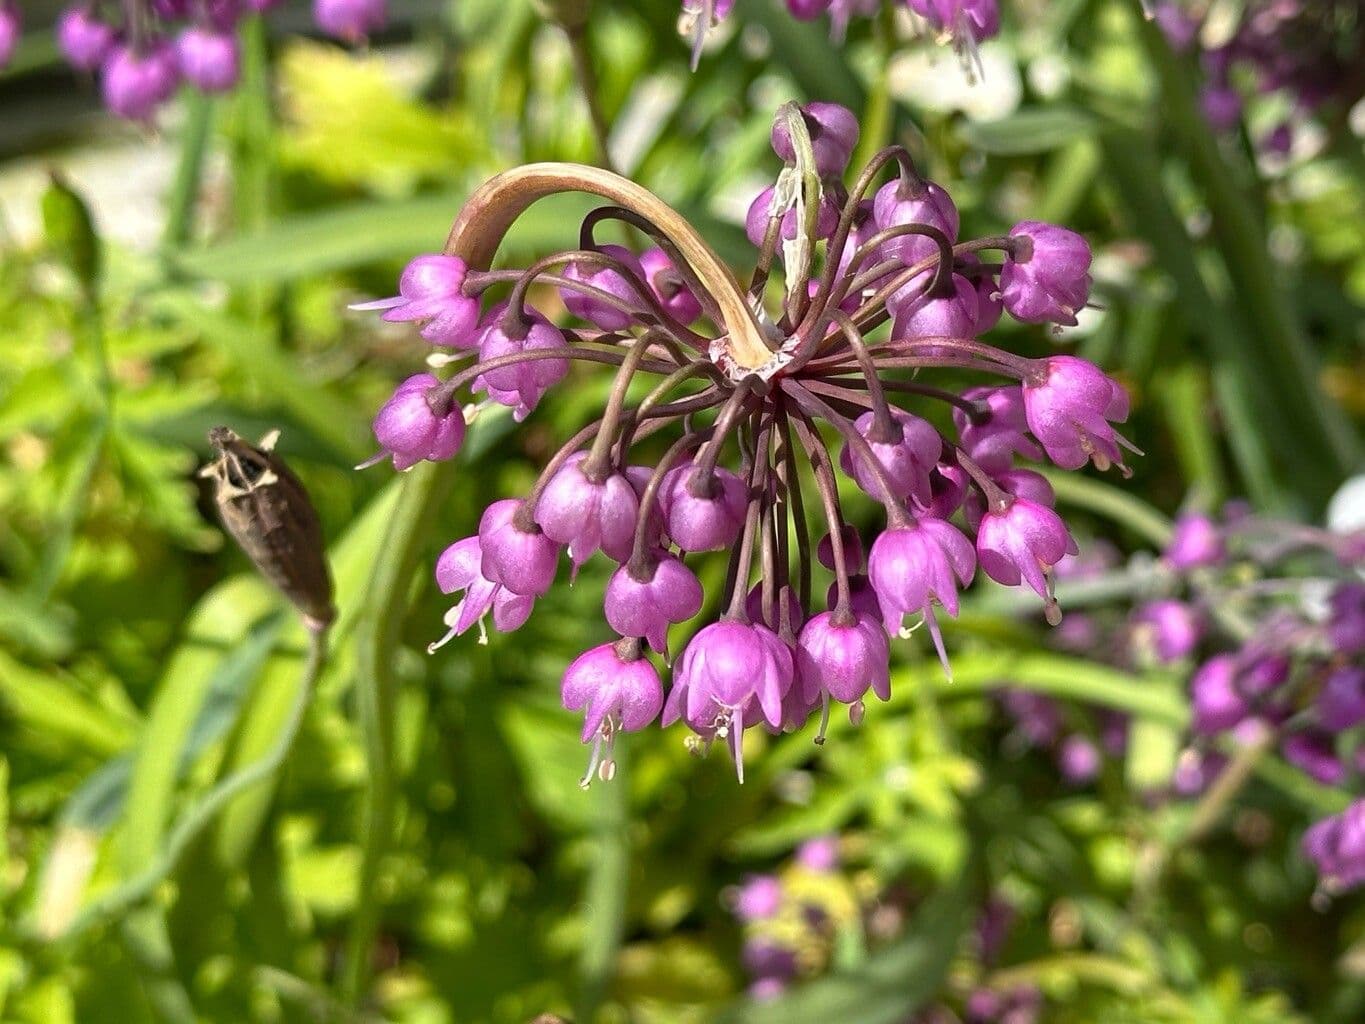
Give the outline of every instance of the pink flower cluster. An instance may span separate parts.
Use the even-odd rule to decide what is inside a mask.
[[[146,122],[183,84],[209,95],[230,92],[239,81],[241,60],[237,28],[243,18],[262,14],[277,6],[281,0],[127,0],[121,4],[84,0],[64,10],[56,25],[57,46],[74,69],[99,75],[103,101],[110,112],[127,119]],[[388,0],[314,0],[314,18],[322,32],[355,43],[385,25]],[[0,68],[7,62],[20,33],[19,8],[12,0],[0,0]]]
[[[1289,154],[1304,120],[1324,110],[1345,112],[1362,97],[1361,77],[1353,72],[1365,47],[1365,25],[1357,0],[1252,0],[1239,6],[1235,25],[1216,25],[1223,13],[1209,0],[1166,0],[1155,7],[1155,19],[1171,47],[1178,52],[1196,54],[1204,77],[1199,100],[1206,120],[1218,132],[1232,132],[1241,124],[1246,100],[1257,95],[1273,98],[1274,108],[1287,108],[1287,112],[1260,135],[1256,142],[1263,153]],[[1213,20],[1216,43],[1206,46],[1205,22]]]
[[[1000,25],[998,0],[785,0],[787,10],[796,20],[811,21],[827,17],[833,39],[842,41],[852,20],[857,17],[873,18],[886,6],[910,11],[917,21],[942,40],[949,42],[964,59],[975,62],[976,44],[997,35]],[[692,41],[692,62],[695,70],[708,32],[730,17],[734,8],[734,0],[682,0],[683,31]]]
[[[563,551],[576,569],[599,552],[617,565],[604,593],[605,620],[620,637],[586,652],[564,674],[564,706],[583,711],[598,773],[608,776],[615,733],[682,720],[705,744],[727,745],[742,779],[745,730],[796,730],[840,702],[859,721],[867,692],[888,699],[890,644],[922,623],[948,667],[936,613],[958,614],[959,592],[980,572],[1005,586],[1028,586],[1057,623],[1052,567],[1075,548],[1046,478],[1021,462],[1121,468],[1124,442],[1111,425],[1128,415],[1127,393],[1096,366],[1070,355],[1028,359],[978,340],[1004,312],[1028,323],[1070,324],[1088,296],[1090,251],[1079,235],[1054,225],[1025,220],[1003,235],[962,241],[950,194],[921,176],[902,147],[885,149],[848,187],[842,177],[859,132],[855,117],[841,106],[814,103],[780,110],[771,141],[785,168],[749,218],[759,252],[746,299],[752,309],[780,292],[781,307],[760,315],[772,355],[767,365],[744,369],[732,357],[717,299],[664,230],[639,216],[628,218],[656,244],[644,253],[594,241],[596,224],[627,215],[612,206],[588,215],[578,247],[519,270],[479,271],[452,255],[421,255],[406,268],[396,297],[363,304],[391,321],[413,322],[449,363],[474,360],[442,383],[423,373],[404,382],[374,420],[381,451],[399,468],[453,456],[469,417],[494,404],[523,419],[578,361],[618,367],[607,407],[554,454],[527,495],[490,504],[475,535],[452,544],[436,568],[442,591],[464,594],[446,618],[451,630],[433,649],[492,615],[495,629],[516,629],[555,581]],[[723,552],[730,566],[717,606],[677,656],[668,693],[649,650],[668,659],[670,630],[696,619],[708,602],[694,566],[709,552]],[[836,466],[885,514],[886,525],[865,542],[844,514]],[[526,303],[531,283],[556,286],[574,323],[560,327]],[[949,367],[996,379],[961,392],[930,386],[919,374]],[[941,426],[891,399],[942,407]],[[632,406],[630,384],[643,373],[659,382]],[[463,409],[454,398],[466,385],[483,400]],[[669,427],[673,438],[661,449],[646,440]],[[814,587],[822,572],[829,585],[821,602]]]

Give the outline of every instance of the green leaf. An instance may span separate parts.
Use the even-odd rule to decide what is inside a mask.
[[[394,201],[374,201],[338,206],[324,212],[279,219],[253,234],[240,236],[209,247],[175,252],[169,257],[178,271],[193,276],[238,284],[250,282],[273,283],[390,260],[406,260],[422,252],[438,252],[466,197],[465,191]],[[585,196],[567,195],[544,199],[521,216],[509,234],[503,250],[525,255],[557,245],[570,246],[576,238],[574,225],[592,205]]]
[[[88,296],[94,296],[98,292],[101,269],[100,247],[88,208],[78,194],[67,185],[63,178],[54,172],[41,199],[41,213],[47,241],[56,256],[65,263],[80,283]]]
[[[283,624],[282,614],[275,612],[252,627],[246,639],[227,654],[210,677],[207,696],[189,733],[180,758],[178,777],[182,779],[205,750],[225,733],[237,715],[243,694],[257,674],[277,639]],[[59,815],[59,827],[72,827],[94,832],[104,831],[121,815],[126,799],[133,761],[130,753],[124,753],[104,764],[76,789]]]
[[[1054,106],[1022,109],[1002,119],[985,122],[963,122],[959,130],[964,143],[991,155],[1022,155],[1044,153],[1059,149],[1078,140],[1090,138],[1100,129],[1100,123],[1095,116],[1078,108],[1060,104]]]
[[[81,695],[70,680],[54,672],[35,669],[23,664],[0,650],[0,709],[28,728],[42,734],[47,738],[64,740],[78,751],[104,756],[113,754],[125,748],[131,738],[133,723]]]
[[[937,688],[943,698],[975,696],[998,688],[1011,687],[1026,689],[1065,699],[1090,703],[1182,727],[1188,722],[1189,710],[1177,690],[1151,686],[1153,675],[1137,676],[1103,664],[1051,653],[974,652],[953,657],[953,680],[946,680],[937,664],[906,666],[896,672],[892,688],[926,686]]]

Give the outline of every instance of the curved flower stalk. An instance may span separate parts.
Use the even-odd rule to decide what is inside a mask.
[[[742,732],[794,730],[842,702],[859,721],[868,689],[887,700],[889,644],[923,622],[948,666],[936,613],[954,614],[978,563],[997,581],[1034,588],[1057,620],[1051,568],[1073,545],[1045,482],[1015,465],[1016,458],[1121,467],[1122,440],[1110,424],[1127,416],[1127,395],[1099,369],[1072,356],[1026,359],[978,339],[997,317],[992,301],[1024,320],[1067,322],[1088,293],[1088,250],[1079,235],[1029,221],[1008,235],[960,241],[948,192],[922,177],[903,148],[887,148],[847,186],[841,177],[859,133],[851,113],[828,103],[779,110],[773,145],[785,164],[764,204],[754,270],[743,287],[692,227],[647,190],[607,171],[570,165],[537,164],[498,175],[469,198],[440,254],[420,256],[405,271],[398,296],[361,305],[416,326],[437,349],[428,362],[460,367],[442,382],[421,374],[405,380],[374,421],[382,452],[398,467],[452,457],[466,421],[495,403],[512,407],[520,420],[572,366],[613,366],[616,380],[601,415],[564,441],[527,494],[493,502],[475,535],[454,542],[436,569],[443,592],[463,591],[443,643],[491,615],[494,629],[515,629],[553,584],[566,549],[575,569],[598,552],[618,565],[605,596],[606,619],[622,638],[577,660],[564,680],[565,706],[588,711],[597,776],[611,776],[610,746],[617,732],[682,718],[704,747],[721,740],[742,772]],[[532,201],[570,189],[608,200],[583,221],[577,246],[519,269],[487,270],[504,233]],[[697,615],[705,600],[693,566],[710,550],[729,560],[717,618],[680,651],[671,689],[664,699],[647,651],[669,652],[669,629]],[[836,464],[883,513],[887,529],[864,542],[843,515]],[[963,394],[925,384],[915,375],[939,367],[971,372],[991,382]],[[528,304],[531,285],[557,287],[573,322],[557,327]],[[597,240],[603,221],[625,221],[651,240],[641,254]],[[933,403],[956,416],[956,436],[943,435],[922,414]],[[817,577],[828,569],[827,607],[817,608]],[[655,382],[637,402],[631,384],[642,376]],[[485,397],[460,409],[470,389]]]

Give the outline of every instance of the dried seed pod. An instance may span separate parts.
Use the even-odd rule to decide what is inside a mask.
[[[223,524],[261,573],[295,605],[311,630],[320,631],[335,618],[331,580],[325,558],[325,547],[318,516],[303,485],[274,451],[280,432],[273,429],[255,447],[226,427],[214,427],[208,437],[220,456],[201,470],[200,475],[215,481],[215,497]]]

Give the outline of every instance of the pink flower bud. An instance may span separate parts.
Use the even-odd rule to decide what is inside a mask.
[[[1009,235],[1016,242],[1013,252],[1007,256],[1000,273],[1000,293],[1005,308],[1018,320],[1034,323],[1052,322],[1072,326],[1077,323],[1076,313],[1088,303],[1091,281],[1089,271],[1092,257],[1090,247],[1083,237],[1070,230],[1039,221],[1025,221],[1015,225]]]
[[[427,394],[440,383],[432,374],[419,374],[407,378],[379,411],[373,423],[375,436],[384,451],[392,454],[393,466],[402,471],[423,460],[440,461],[452,458],[460,450],[465,434],[465,423],[461,409],[455,404],[442,415],[434,411]]]
[[[481,548],[481,572],[486,579],[502,585],[515,594],[539,597],[548,591],[554,579],[560,547],[547,537],[535,523],[525,524],[520,514],[524,502],[505,498],[490,505],[481,518],[478,534]]]

